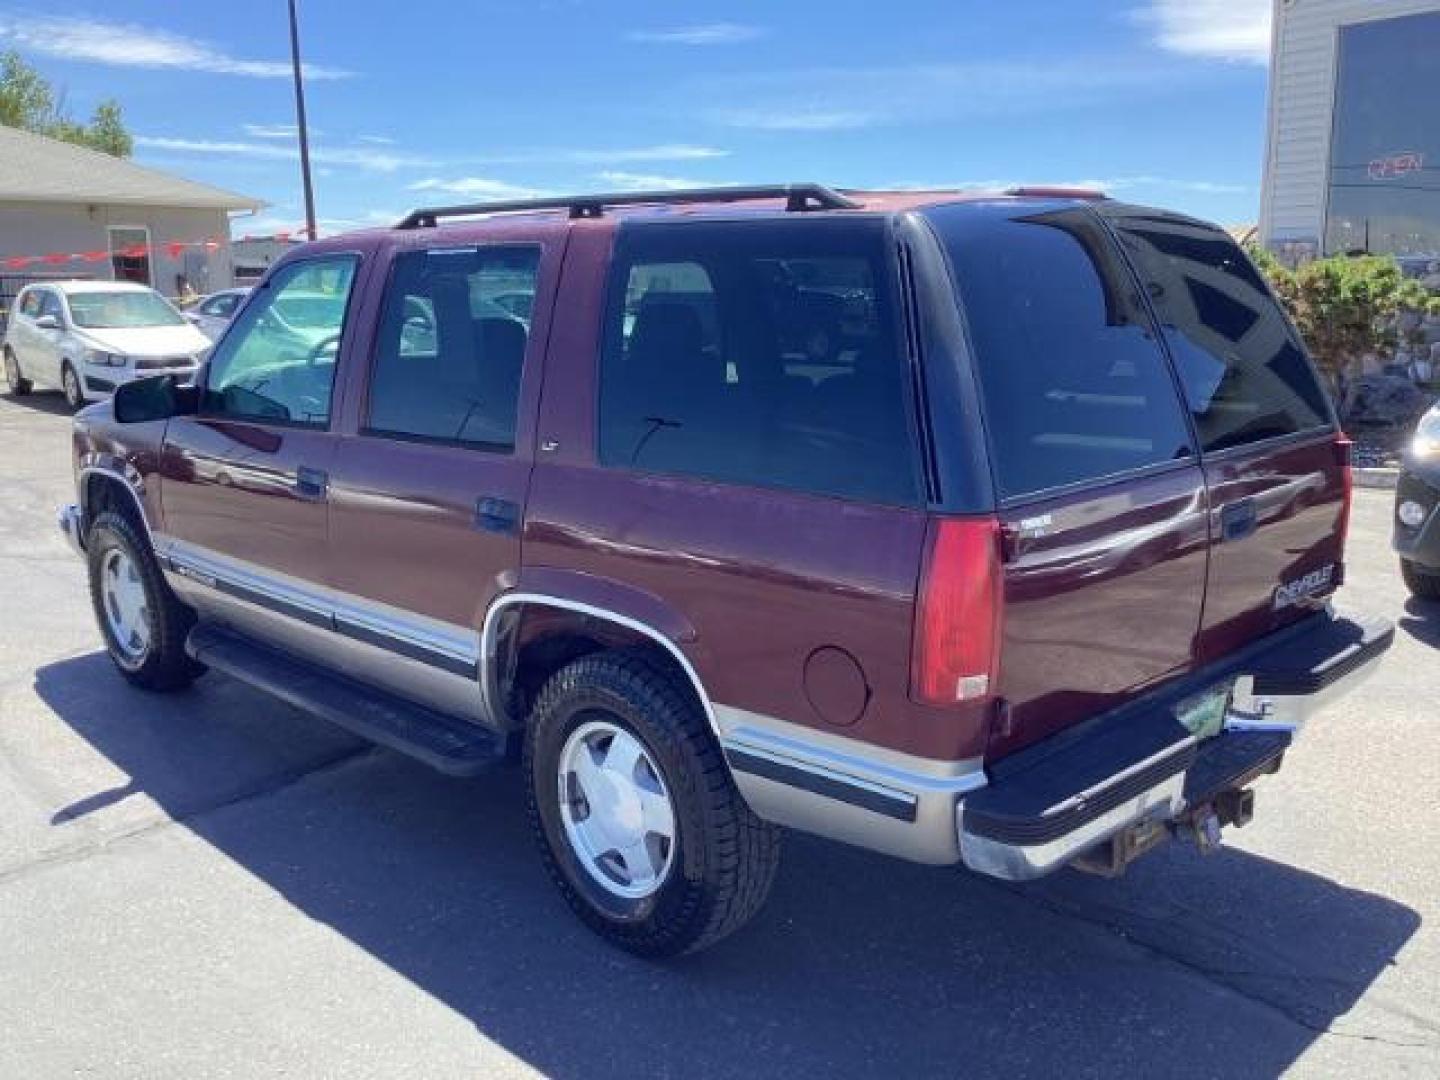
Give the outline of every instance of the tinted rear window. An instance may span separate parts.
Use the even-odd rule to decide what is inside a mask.
[[[948,253],[965,311],[982,393],[995,474],[1002,497],[1012,498],[1190,457],[1192,450],[1183,408],[1164,354],[1148,319],[1134,279],[1100,221],[1084,209],[1048,210],[1017,216],[956,204],[927,213]]]
[[[607,465],[890,504],[915,504],[920,497],[907,393],[909,367],[898,340],[892,279],[882,223],[872,222],[748,222],[633,226],[621,232],[612,273],[600,383],[599,454]]]
[[[1330,410],[1323,390],[1290,325],[1251,262],[1226,233],[1184,218],[1112,207],[1106,209],[1149,292],[1180,375],[1203,449],[1212,452],[1330,425]]]

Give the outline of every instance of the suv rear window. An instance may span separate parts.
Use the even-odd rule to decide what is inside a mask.
[[[636,225],[622,230],[613,267],[600,378],[599,456],[607,465],[890,504],[912,505],[920,501],[908,397],[909,367],[897,339],[893,279],[881,222],[754,222]]]
[[[926,212],[946,248],[965,312],[980,383],[996,481],[1002,498],[1010,499],[1189,457],[1194,453],[1176,384],[1139,295],[1137,284],[1099,219],[1083,209],[1042,210],[1013,217],[1013,212],[951,204]]]
[[[1115,207],[1106,209],[1149,292],[1182,381],[1203,449],[1212,452],[1331,425],[1330,411],[1325,394],[1290,325],[1252,263],[1227,235],[1213,227],[1181,217]]]

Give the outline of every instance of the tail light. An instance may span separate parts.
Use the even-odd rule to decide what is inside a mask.
[[[1337,436],[1334,444],[1337,461],[1342,469],[1343,503],[1339,525],[1339,538],[1342,551],[1347,540],[1353,501],[1354,480],[1352,460],[1353,450],[1353,441],[1342,431]]]
[[[990,519],[932,519],[918,598],[912,656],[911,697],[925,704],[944,705],[990,698],[997,690],[1003,603],[1000,530],[998,520]]]

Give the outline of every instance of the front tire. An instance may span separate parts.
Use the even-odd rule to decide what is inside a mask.
[[[62,369],[62,390],[67,404],[73,411],[78,411],[85,406],[86,400],[77,374],[73,366],[67,360]]]
[[[3,357],[3,363],[7,387],[11,395],[18,397],[28,395],[32,389],[32,383],[22,375],[17,358],[12,349],[5,347]]]
[[[92,606],[110,657],[121,674],[134,685],[153,691],[172,691],[188,686],[203,669],[184,652],[185,639],[194,622],[194,613],[171,592],[146,541],[129,518],[106,511],[97,517],[85,537]]]
[[[1411,594],[1418,599],[1440,601],[1440,573],[1423,570],[1410,560],[1401,560],[1402,577]]]
[[[619,650],[582,657],[555,674],[541,691],[527,729],[524,754],[530,820],[550,876],[574,913],[607,941],[639,956],[668,957],[704,949],[741,927],[758,912],[770,890],[778,864],[780,831],[755,816],[738,793],[699,703],[682,681],[642,653]]]

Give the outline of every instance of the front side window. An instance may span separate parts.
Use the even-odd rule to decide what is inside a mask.
[[[204,408],[207,413],[252,420],[322,426],[328,423],[335,366],[348,302],[358,264],[357,257],[347,255],[300,261],[281,268],[244,312],[213,353],[206,385]]]
[[[127,329],[183,325],[185,321],[178,311],[167,301],[154,292],[101,291],[91,292],[70,292],[67,298],[74,324],[78,327],[90,329]]]
[[[201,314],[213,317],[225,318],[230,316],[237,306],[240,298],[238,294],[230,293],[215,297],[205,302],[200,308]]]
[[[927,212],[947,252],[968,324],[983,401],[995,477],[1002,497],[1011,499],[1191,457],[1193,452],[1180,398],[1134,279],[1099,220],[1086,210],[1069,208],[1013,216],[955,204]]]
[[[21,302],[20,309],[21,314],[32,319],[37,318],[40,314],[42,295],[42,290],[31,290],[25,294]]]
[[[1252,263],[1227,235],[1212,227],[1183,218],[1115,207],[1107,211],[1146,285],[1180,375],[1203,450],[1213,452],[1330,425],[1330,410],[1323,390],[1286,317]]]
[[[63,326],[65,322],[63,308],[58,294],[50,290],[46,290],[40,294],[39,316],[52,316]]]
[[[538,279],[539,249],[531,246],[408,252],[395,257],[376,344],[365,433],[471,445],[487,449],[508,450],[514,446],[521,376],[529,335],[529,318]]]
[[[909,361],[900,347],[891,273],[880,223],[765,222],[716,225],[634,226],[622,231],[614,264],[600,382],[599,455],[605,465],[888,504],[913,505],[920,499],[908,397]]]

